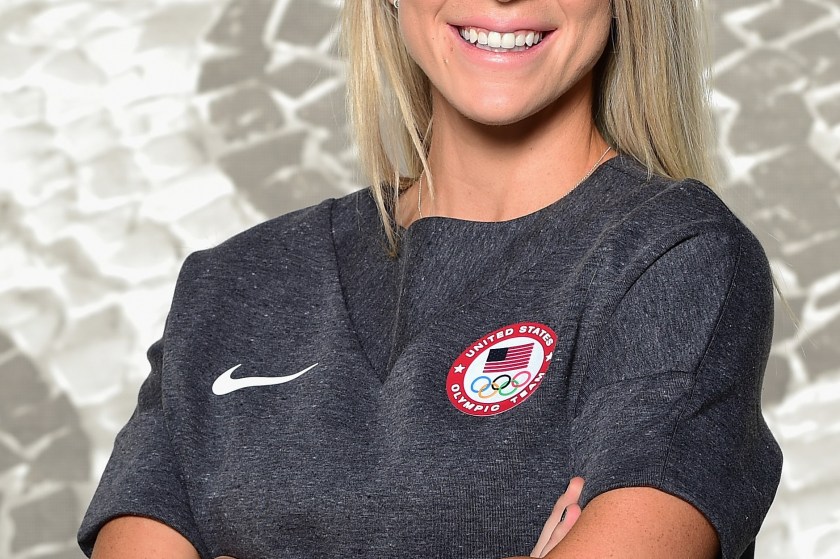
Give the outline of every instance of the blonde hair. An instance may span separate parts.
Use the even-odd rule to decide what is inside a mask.
[[[713,186],[716,181],[713,123],[705,80],[709,53],[703,0],[613,0],[613,21],[610,40],[596,69],[593,117],[600,134],[618,151],[638,159],[651,173],[676,179],[695,178]],[[348,112],[355,135],[361,167],[369,182],[381,218],[391,258],[397,256],[399,243],[396,213],[399,194],[424,172],[430,189],[434,182],[428,167],[428,155],[431,138],[432,107],[430,83],[403,45],[394,6],[387,0],[345,0],[341,15],[343,50],[347,58]]]

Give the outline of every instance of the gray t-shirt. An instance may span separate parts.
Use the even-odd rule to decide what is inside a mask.
[[[759,410],[761,386],[772,333],[773,298],[769,262],[755,237],[704,184],[651,178],[636,161],[624,156],[609,160],[569,195],[533,213],[502,223],[427,216],[407,227],[399,259],[389,260],[373,199],[367,189],[278,217],[244,232],[214,248],[192,254],[183,265],[162,339],[149,349],[151,372],[141,389],[137,409],[116,440],[114,451],[79,532],[80,547],[89,554],[99,528],[112,517],[129,514],[156,518],[181,532],[205,558],[229,554],[237,558],[402,557],[498,558],[529,553],[552,506],[573,475],[586,478],[581,506],[604,491],[627,486],[653,486],[690,502],[709,518],[720,536],[723,558],[752,557],[753,542],[779,484],[782,455]],[[512,185],[527,196],[528,185]]]

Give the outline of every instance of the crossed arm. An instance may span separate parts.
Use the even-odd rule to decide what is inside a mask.
[[[600,559],[607,558],[636,559],[663,559],[677,557],[689,559],[714,559],[719,556],[719,542],[715,529],[702,513],[685,501],[655,488],[645,487],[631,487],[608,491],[594,498],[581,513],[570,507],[574,528],[558,526],[561,538],[556,543],[549,541],[541,551],[537,545],[531,556],[548,559]],[[556,507],[551,516],[559,516],[560,507]]]
[[[557,502],[531,555],[548,559],[658,558],[715,559],[719,554],[719,542],[714,528],[698,510],[685,501],[654,488],[636,487],[612,490],[595,497],[582,512],[576,503],[583,484],[582,478],[573,478],[568,489]],[[139,517],[125,516],[109,521],[100,532],[92,555],[92,559],[139,559],[149,557],[168,559],[199,559],[199,555],[190,542],[173,529],[154,520]],[[567,514],[560,522],[564,508]],[[522,556],[507,559],[527,559]]]

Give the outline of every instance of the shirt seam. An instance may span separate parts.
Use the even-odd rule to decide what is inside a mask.
[[[675,439],[689,403],[694,397],[697,384],[697,379],[704,367],[704,365],[710,349],[717,336],[723,317],[728,306],[736,283],[735,279],[739,270],[743,252],[743,243],[739,234],[738,241],[738,256],[732,271],[725,299],[719,311],[712,334],[709,338],[704,349],[702,356],[694,372],[692,384],[682,409],[674,424],[672,432],[669,438],[668,445],[663,462],[659,480],[662,484],[666,478],[666,473]]]
[[[352,330],[353,339],[361,354],[362,354],[369,369],[373,375],[381,384],[382,380],[368,353],[362,344],[358,332],[357,327],[354,321],[348,305],[347,295],[344,283],[342,280],[342,272],[338,260],[336,242],[335,244],[334,212],[336,201],[333,197],[330,202],[328,214],[332,262],[335,268],[343,310],[345,315]]]
[[[577,417],[581,400],[590,369],[592,358],[591,350],[600,346],[600,342],[604,337],[608,328],[624,300],[633,288],[655,264],[673,250],[688,241],[697,237],[698,235],[684,236],[676,243],[670,243],[667,249],[649,262],[626,287],[624,292],[610,306],[609,312],[601,319],[601,326],[593,336],[593,341],[588,352],[583,355],[580,374],[581,383],[579,395],[575,397],[572,416]],[[587,298],[591,292],[591,286],[605,267],[599,264],[594,274],[587,289]],[[590,395],[600,389],[602,385],[598,385],[594,390],[585,393]],[[647,254],[652,246],[647,245],[643,253]],[[689,371],[667,371],[671,372],[691,372]]]

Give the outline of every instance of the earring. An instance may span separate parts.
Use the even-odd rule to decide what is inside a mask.
[[[393,4],[395,9],[399,9],[399,4],[400,0],[393,0]]]

